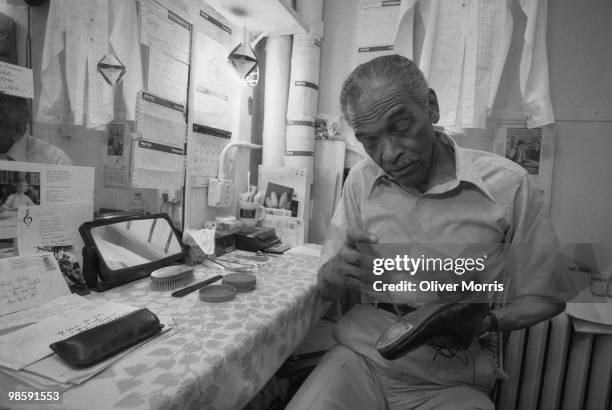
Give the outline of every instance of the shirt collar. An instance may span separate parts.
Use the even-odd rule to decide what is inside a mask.
[[[495,202],[495,200],[472,162],[465,149],[461,148],[452,138],[445,134],[435,131],[441,138],[447,138],[453,146],[455,158],[455,168],[456,179],[445,184],[437,190],[434,187],[428,192],[437,194],[450,191],[458,186],[460,182],[466,182],[475,186],[492,201]],[[393,181],[393,178],[388,175],[368,156],[367,161],[376,168],[376,172],[372,184],[369,188],[369,192],[368,196],[371,196],[376,185],[384,181]]]
[[[29,136],[25,135],[14,143],[6,154],[10,158],[15,161],[27,162],[27,152],[28,142],[27,140]]]

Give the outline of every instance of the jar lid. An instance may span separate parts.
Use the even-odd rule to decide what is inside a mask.
[[[207,302],[213,303],[217,303],[229,301],[235,298],[236,294],[236,290],[234,287],[226,285],[211,285],[203,287],[199,290],[200,300]]]
[[[253,290],[256,284],[256,278],[254,275],[246,273],[231,273],[224,276],[222,282],[223,285],[228,285],[233,287],[239,292],[244,292]]]

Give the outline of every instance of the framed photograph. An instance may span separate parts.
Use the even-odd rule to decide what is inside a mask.
[[[125,121],[109,122],[106,140],[106,149],[104,152],[103,162],[104,166],[102,176],[104,186],[122,187],[126,187],[130,184],[128,180],[129,168],[130,135],[131,129],[130,123]]]
[[[128,124],[124,122],[118,122],[114,123],[110,123],[108,128],[107,143],[107,156],[124,156],[124,148],[126,144],[126,136],[130,133],[127,129]]]
[[[495,128],[495,153],[504,156],[522,166],[535,180],[538,185],[546,207],[550,208],[550,194],[552,182],[552,173],[554,158],[554,148],[556,128],[552,125],[536,128],[526,128],[522,122],[518,121],[498,122]]]
[[[294,188],[282,185],[270,182],[269,182],[267,186],[266,193],[264,201],[265,208],[269,208],[285,210],[292,210],[292,205]]]

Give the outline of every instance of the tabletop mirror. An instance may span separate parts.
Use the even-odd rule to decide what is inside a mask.
[[[102,218],[91,222],[84,223],[79,229],[85,245],[83,249],[84,277],[89,288],[101,291],[148,276],[155,269],[182,261],[186,251],[179,234],[167,214],[153,214],[151,215]]]

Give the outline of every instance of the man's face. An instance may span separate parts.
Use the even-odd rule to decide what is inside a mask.
[[[430,110],[414,102],[401,86],[388,82],[368,87],[358,101],[350,103],[347,110],[354,128],[356,137],[363,145],[368,154],[388,175],[392,177],[401,185],[407,187],[412,187],[420,183],[426,182],[431,164],[434,140],[434,133],[432,123],[437,121],[438,108],[435,96],[431,91],[429,106]]]

